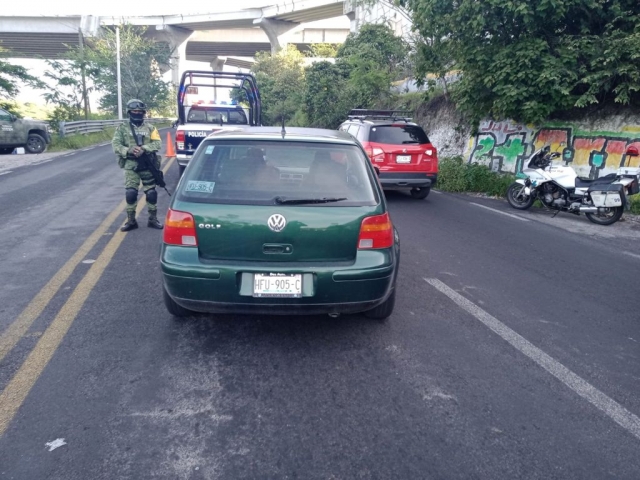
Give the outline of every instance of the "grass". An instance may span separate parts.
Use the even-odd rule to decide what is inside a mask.
[[[62,138],[55,133],[52,133],[52,140],[47,149],[48,152],[55,152],[67,150],[73,150],[85,148],[94,145],[106,142],[110,142],[113,138],[115,128],[108,128],[100,132],[84,134],[69,135]],[[156,128],[161,128],[171,126],[168,122],[167,124],[155,124]]]
[[[463,157],[451,157],[441,159],[439,163],[439,168],[437,188],[444,191],[457,192],[467,192],[482,193],[491,196],[504,197],[510,184],[515,181],[515,175],[498,173],[491,171],[488,167],[477,164],[470,164],[464,161]]]
[[[637,215],[640,215],[640,194],[636,194],[629,197],[630,203],[630,213]]]
[[[65,136],[63,139],[56,134],[52,134],[52,140],[48,147],[47,151],[52,152],[81,149],[97,144],[106,142],[112,140],[115,130],[116,129],[110,128],[103,131],[94,133],[73,135]]]

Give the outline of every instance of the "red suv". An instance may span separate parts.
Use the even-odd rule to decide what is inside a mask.
[[[424,130],[401,112],[381,110],[359,110],[351,110],[347,120],[340,125],[339,130],[347,132],[360,141],[378,174],[382,188],[392,190],[409,190],[412,197],[419,199],[426,198],[437,181],[438,165],[437,150],[430,142]]]

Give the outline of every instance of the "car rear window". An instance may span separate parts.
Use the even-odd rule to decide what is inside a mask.
[[[343,199],[335,202],[325,203],[307,203],[313,206],[366,206],[375,205],[379,202],[374,185],[375,179],[368,166],[368,160],[358,147],[350,145],[287,141],[207,140],[201,144],[186,170],[180,183],[178,199],[191,202],[208,203],[271,205],[284,201],[315,200],[326,198]]]
[[[422,127],[411,125],[402,125],[394,126],[390,125],[388,126],[372,126],[371,128],[369,141],[372,142],[384,144],[398,145],[409,144],[426,144],[430,143],[428,138]]]
[[[248,124],[247,118],[245,112],[242,110],[218,109],[192,109],[189,112],[187,118],[187,122],[192,123],[233,124],[240,125],[244,125]]]

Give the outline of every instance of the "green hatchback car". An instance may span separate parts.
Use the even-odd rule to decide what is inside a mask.
[[[173,316],[187,316],[197,312],[215,312],[273,314],[328,314],[333,316],[361,312],[372,318],[386,319],[393,312],[399,261],[399,239],[388,212],[384,196],[374,170],[361,146],[347,133],[321,129],[291,128],[283,133],[280,128],[256,127],[244,130],[211,134],[199,146],[180,181],[166,217],[161,256],[165,305]]]

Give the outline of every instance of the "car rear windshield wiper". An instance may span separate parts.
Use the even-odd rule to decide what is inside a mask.
[[[420,142],[418,141],[403,141],[402,144],[420,144]]]
[[[348,199],[345,197],[337,198],[330,198],[326,197],[322,198],[301,198],[289,199],[279,196],[274,199],[276,204],[316,204],[337,202],[342,201]]]

